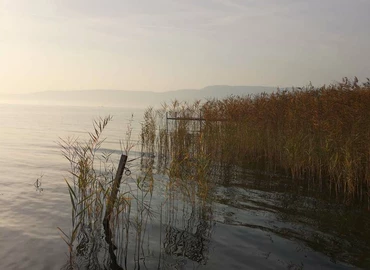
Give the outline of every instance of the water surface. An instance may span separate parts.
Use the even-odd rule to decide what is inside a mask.
[[[119,266],[129,269],[322,269],[337,269],[370,268],[369,229],[369,213],[310,196],[291,188],[288,180],[279,181],[260,176],[251,171],[232,168],[214,176],[218,183],[214,187],[212,199],[204,203],[191,203],[186,201],[181,193],[173,191],[172,196],[164,191],[169,180],[165,175],[156,174],[154,191],[150,202],[153,214],[150,218],[142,217],[143,225],[138,246],[138,229],[132,224],[126,236],[127,227],[119,226],[115,232],[116,249],[114,253]],[[66,269],[69,264],[68,247],[61,238],[57,226],[69,233],[71,229],[71,205],[64,178],[68,177],[69,163],[62,157],[58,143],[60,137],[77,136],[81,139],[88,138],[87,132],[92,131],[92,121],[100,116],[113,115],[113,120],[103,134],[107,138],[101,149],[113,152],[113,160],[118,160],[121,151],[119,141],[125,138],[128,123],[133,112],[134,116],[132,140],[138,140],[142,110],[98,107],[58,107],[0,104],[0,269]],[[111,265],[111,257],[102,235],[96,234],[91,239],[92,233],[86,227],[86,249],[75,256],[76,264],[82,269],[102,269]],[[135,188],[135,177],[140,174],[140,161],[130,164],[133,174],[126,178],[126,187]],[[140,146],[132,150],[132,157],[139,157]],[[131,213],[132,218],[137,212],[137,206]]]

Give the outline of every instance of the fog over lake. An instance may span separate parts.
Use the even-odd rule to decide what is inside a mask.
[[[199,90],[193,89],[178,90],[165,92],[137,91],[113,90],[91,90],[69,91],[46,91],[27,94],[14,94],[0,95],[0,103],[3,102],[23,104],[56,105],[87,106],[113,106],[135,108],[144,108],[150,106],[159,106],[164,102],[170,102],[176,99],[180,101],[187,101],[191,102],[198,99],[205,100],[213,98],[223,98],[232,95],[242,95],[255,94],[263,92],[269,93],[277,89],[273,87],[255,86],[220,86],[209,86]]]

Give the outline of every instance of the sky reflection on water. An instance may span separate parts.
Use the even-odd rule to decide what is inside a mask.
[[[250,172],[233,169],[226,182],[220,181],[213,191],[213,201],[193,203],[183,201],[184,196],[175,189],[170,200],[162,194],[169,179],[160,175],[155,175],[155,188],[151,205],[154,213],[152,218],[141,217],[147,226],[139,233],[133,224],[127,235],[123,224],[115,232],[117,264],[128,269],[152,269],[201,269],[351,269],[353,263],[363,268],[369,267],[370,252],[366,242],[370,234],[364,225],[369,224],[368,214],[357,213],[349,209],[331,206],[325,201],[282,191],[271,184],[259,185],[258,177]],[[0,169],[0,238],[0,269],[61,269],[68,266],[68,248],[61,238],[57,226],[69,233],[71,226],[71,208],[67,188],[63,178],[68,176],[68,164],[61,155],[56,142],[62,137],[75,135],[83,137],[91,130],[93,118],[110,114],[115,116],[104,135],[108,138],[103,147],[107,150],[115,150],[115,160],[120,152],[119,140],[124,138],[126,126],[132,112],[118,108],[95,108],[0,105],[0,161],[2,165]],[[91,269],[94,264],[98,270],[110,264],[111,260],[101,231],[92,232],[85,228],[85,244],[74,262],[83,269]],[[139,137],[140,119],[134,125],[134,137]],[[33,183],[41,177],[43,191],[37,190]],[[128,185],[135,186],[133,175],[128,180]],[[132,171],[140,167],[139,160],[132,167]],[[137,251],[138,235],[141,242]],[[143,112],[137,111],[138,118]],[[135,217],[134,207],[131,218]],[[134,151],[135,157],[141,155]]]

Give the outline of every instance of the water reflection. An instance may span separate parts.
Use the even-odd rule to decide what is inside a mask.
[[[200,198],[189,200],[187,192],[182,192],[180,186],[170,179],[153,173],[154,163],[153,157],[143,156],[135,165],[131,165],[131,170],[139,173],[129,176],[125,176],[121,186],[120,194],[125,203],[120,203],[124,207],[115,209],[115,213],[110,226],[106,227],[95,218],[95,223],[87,222],[93,219],[80,216],[74,223],[81,223],[75,240],[69,249],[68,261],[63,269],[183,269],[183,264],[207,265],[213,225],[212,204]],[[139,165],[139,169],[134,167]]]
[[[204,265],[207,263],[212,232],[213,222],[211,218],[211,206],[205,206],[201,207],[192,207],[189,217],[185,219],[185,216],[183,216],[182,226],[171,217],[168,221],[165,227],[165,237],[163,247],[165,254],[169,256],[176,256],[180,258],[186,258],[194,262]]]
[[[257,175],[253,171],[236,169],[231,171],[227,169],[219,175],[228,175],[228,180],[220,178],[218,186],[214,196],[214,203],[216,207],[216,221],[227,225],[246,228],[250,230],[261,232],[270,240],[271,244],[261,244],[266,254],[272,255],[276,240],[286,239],[295,243],[299,252],[290,254],[291,258],[295,260],[294,265],[300,269],[306,267],[314,267],[313,262],[307,259],[312,250],[327,256],[330,262],[325,268],[342,269],[352,268],[354,265],[366,269],[370,268],[370,248],[368,244],[370,240],[370,213],[360,207],[347,206],[331,200],[325,194],[319,193],[313,194],[298,185],[294,185],[287,179],[281,179],[269,176]],[[286,267],[292,264],[286,262]],[[303,258],[298,254],[304,254]],[[320,260],[314,263],[320,264]],[[224,205],[228,206],[225,211]]]
[[[95,199],[95,211],[74,215],[71,236],[65,235],[69,244],[69,255],[64,269],[270,269],[310,269],[320,267],[324,269],[346,269],[357,266],[365,269],[369,267],[370,250],[368,246],[370,239],[370,221],[368,212],[352,208],[318,197],[314,197],[299,186],[292,186],[288,179],[259,175],[252,171],[222,164],[207,166],[202,156],[181,159],[179,163],[164,165],[166,161],[149,153],[134,159],[129,168],[134,174],[125,176],[121,186],[118,203],[109,227],[103,226],[102,217],[98,213],[105,210],[105,204],[98,205]],[[103,179],[112,178],[112,168],[108,167],[103,169]],[[90,195],[85,193],[83,201],[86,208],[86,200]],[[72,237],[77,226],[76,237]]]

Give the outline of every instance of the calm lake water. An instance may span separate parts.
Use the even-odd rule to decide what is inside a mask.
[[[137,231],[135,226],[124,236],[125,228],[118,226],[115,232],[117,264],[125,269],[352,269],[357,268],[370,269],[369,224],[369,214],[365,211],[355,210],[304,194],[299,187],[290,188],[290,184],[260,176],[252,172],[231,167],[222,171],[222,177],[214,189],[213,201],[206,204],[186,204],[175,193],[171,200],[164,199],[163,187],[168,179],[162,175],[155,175],[156,182],[151,205],[153,212],[150,218],[145,218],[145,227],[140,237],[138,250]],[[143,111],[123,108],[88,107],[58,107],[0,104],[0,269],[68,269],[69,256],[68,247],[61,237],[57,226],[67,232],[71,231],[71,207],[69,195],[64,178],[68,177],[69,163],[62,156],[58,142],[60,137],[77,136],[81,138],[88,138],[87,132],[92,131],[92,121],[100,116],[113,115],[113,120],[104,132],[105,141],[101,148],[112,151],[113,160],[118,160],[121,152],[119,143],[125,136],[127,125],[133,113],[133,140],[138,140]],[[82,269],[121,269],[110,266],[108,247],[98,241],[97,247],[91,243],[103,237],[98,234],[95,240],[88,238],[86,246],[92,252],[80,252],[76,264]],[[139,161],[133,161],[131,169],[133,173],[126,186],[134,183],[136,173],[139,174]],[[139,146],[132,151],[132,158],[140,157]]]

